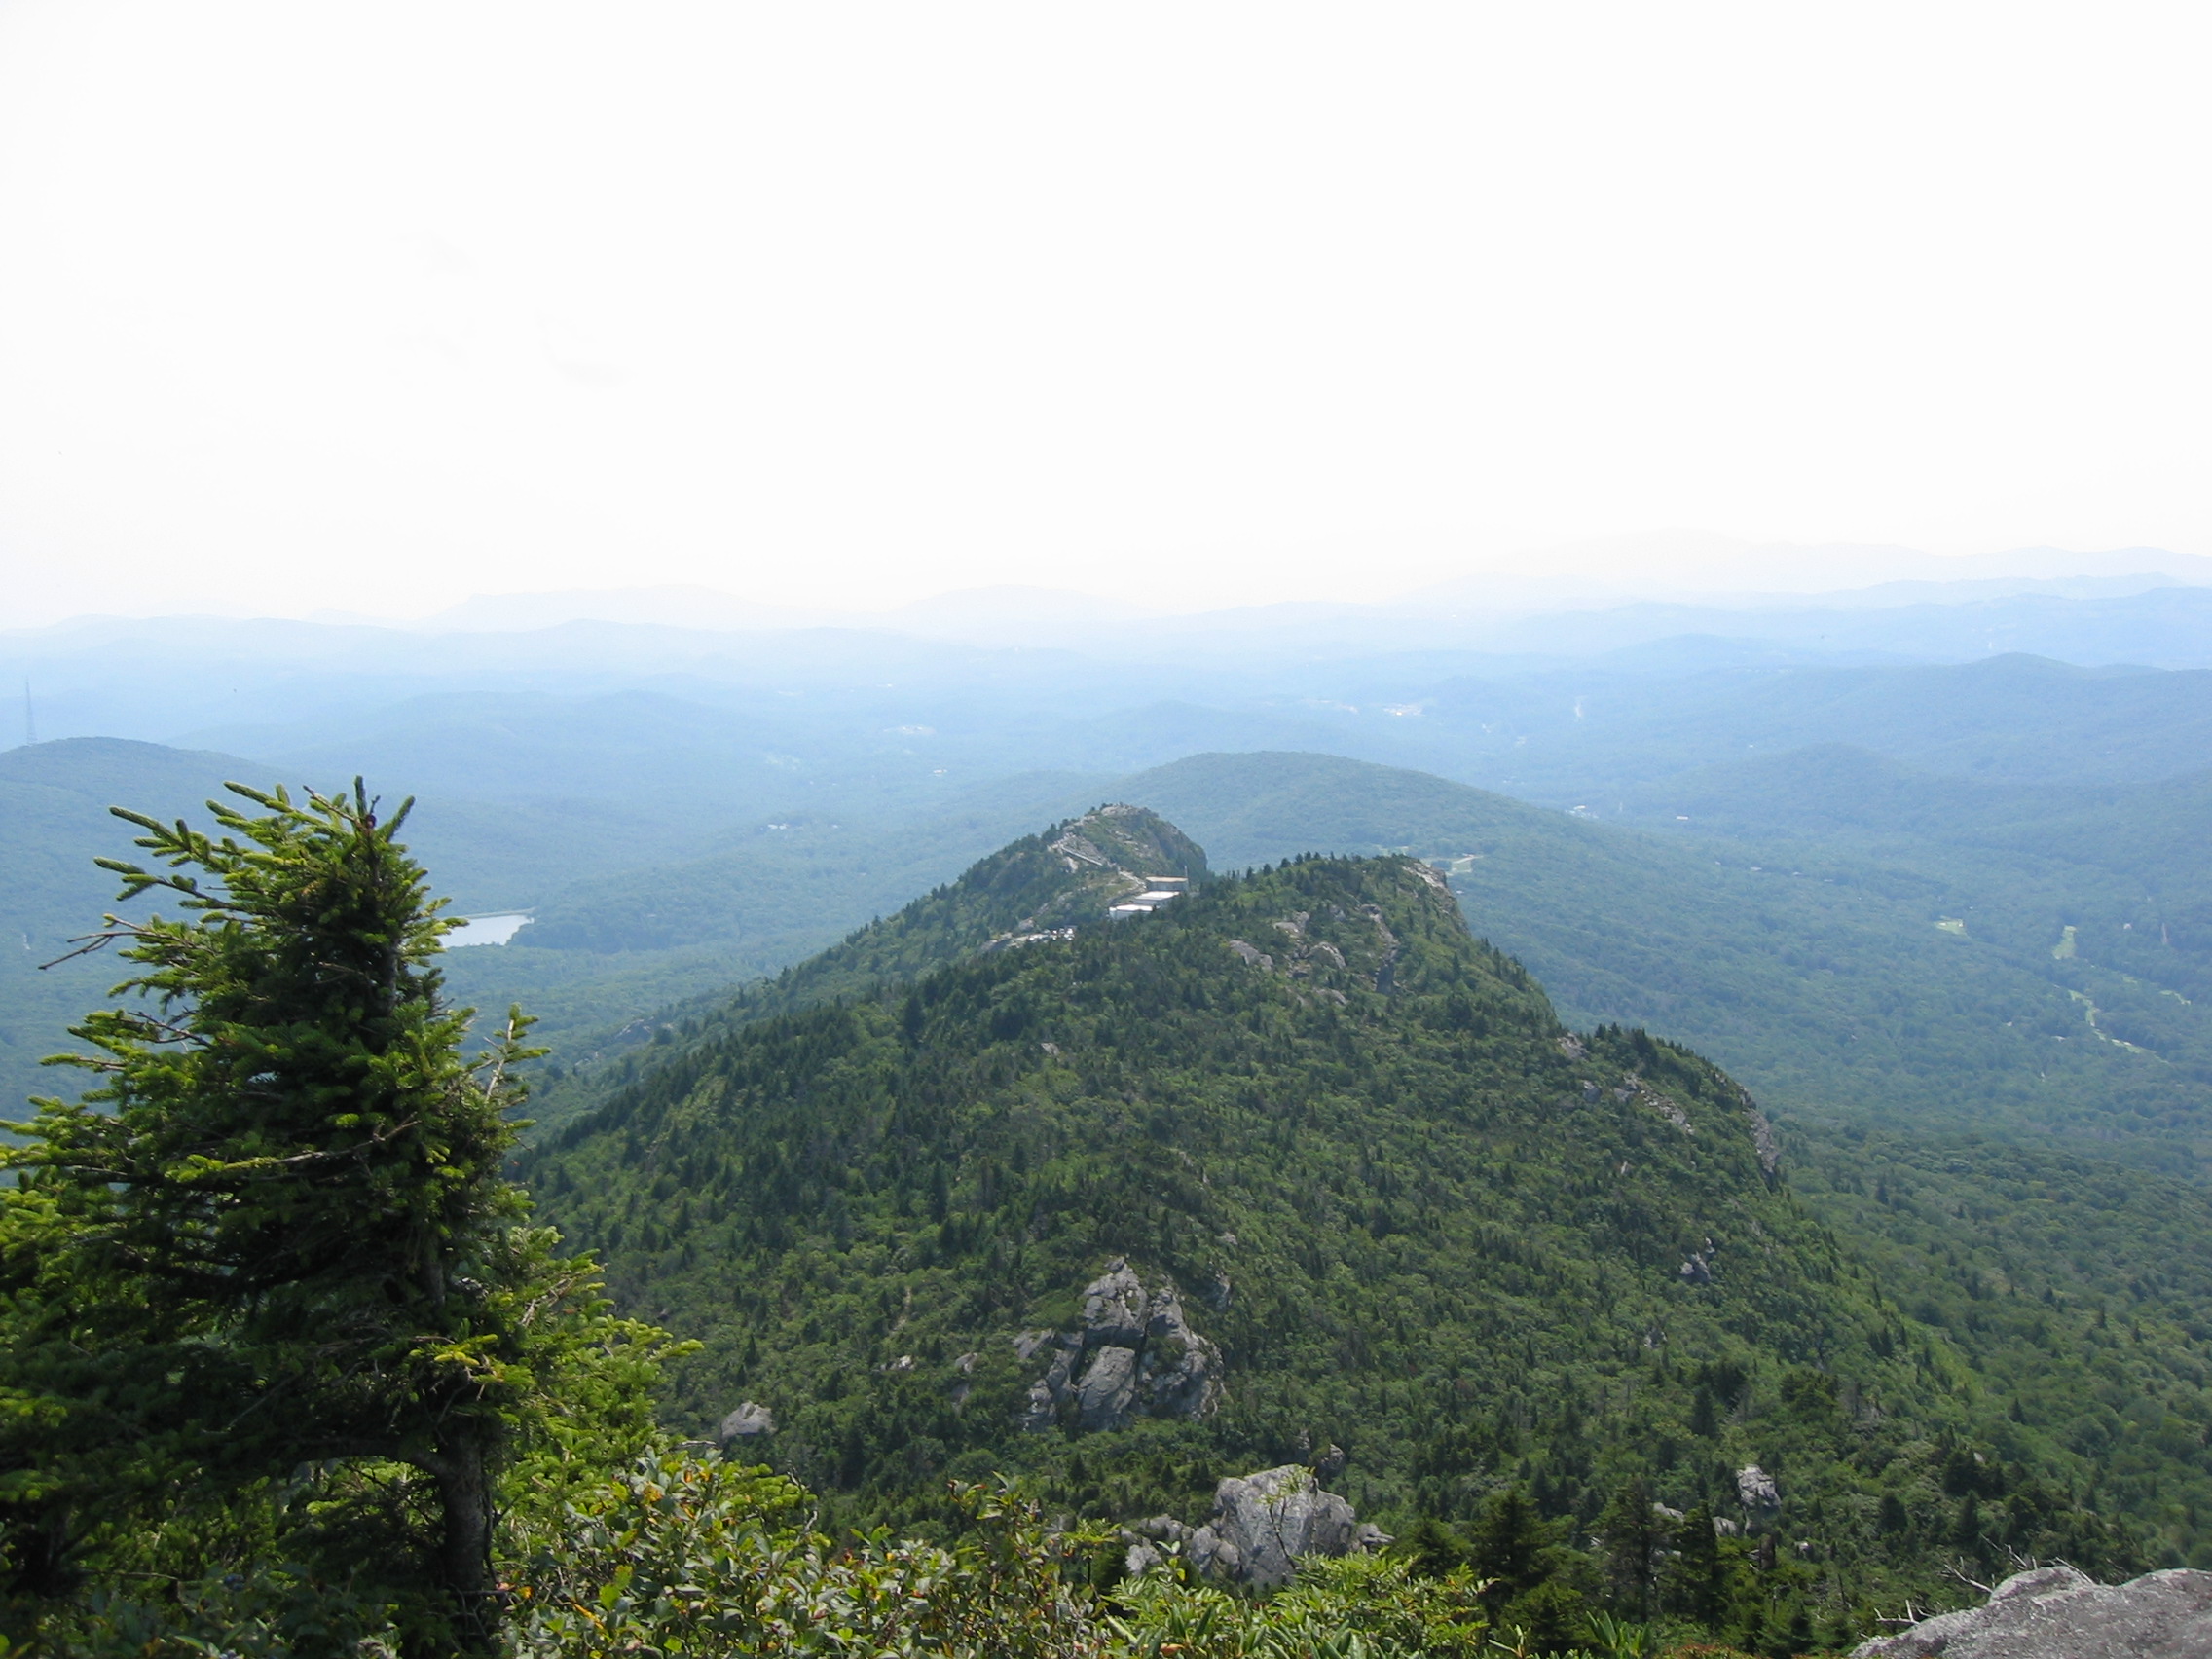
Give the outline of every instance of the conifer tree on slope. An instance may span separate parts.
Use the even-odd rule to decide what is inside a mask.
[[[600,1406],[643,1423],[653,1333],[607,1319],[584,1264],[556,1261],[551,1231],[527,1228],[522,1195],[502,1179],[525,1019],[515,1013],[478,1061],[461,1055],[468,1011],[447,1007],[433,959],[449,927],[395,833],[407,807],[383,822],[357,780],[351,796],[293,798],[228,786],[258,813],[214,804],[216,834],[116,810],[140,828],[152,869],[103,858],[130,898],[173,895],[184,916],[109,924],[86,948],[113,941],[137,968],[135,1004],[92,1014],[74,1033],[99,1051],[68,1060],[102,1075],[82,1105],[42,1099],[24,1144],[0,1155],[19,1178],[0,1198],[0,1530],[18,1594],[60,1596],[105,1529],[186,1499],[265,1490],[306,1466],[367,1468],[407,1576],[437,1592],[456,1646],[488,1647],[497,1617],[491,1565],[495,1477],[503,1454],[563,1408],[546,1384],[583,1350],[644,1359],[598,1387]]]

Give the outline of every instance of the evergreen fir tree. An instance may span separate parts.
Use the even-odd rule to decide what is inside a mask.
[[[369,1471],[350,1490],[324,1482],[314,1530],[354,1553],[396,1562],[394,1591],[432,1607],[425,1648],[490,1650],[498,1609],[491,1567],[498,1469],[535,1424],[593,1403],[643,1436],[648,1362],[546,1395],[586,1350],[621,1363],[649,1351],[654,1334],[604,1318],[585,1264],[560,1263],[500,1166],[514,1142],[525,1019],[512,1013],[479,1060],[461,1054],[470,1012],[447,1006],[434,960],[448,927],[397,834],[406,807],[383,821],[358,781],[350,798],[234,789],[257,813],[214,804],[216,834],[126,812],[154,868],[104,859],[126,897],[171,895],[184,915],[109,923],[85,948],[115,943],[136,968],[134,1002],[93,1014],[75,1032],[97,1052],[68,1059],[100,1079],[80,1103],[46,1098],[5,1159],[18,1182],[0,1196],[0,1261],[5,1270],[0,1391],[16,1408],[0,1419],[0,1533],[14,1589],[36,1602],[66,1595],[82,1565],[149,1517],[200,1510],[236,1529],[258,1493],[305,1469]]]
[[[1615,1591],[1622,1604],[1640,1617],[1647,1615],[1652,1607],[1655,1568],[1659,1552],[1667,1540],[1667,1533],[1655,1512],[1649,1489],[1641,1475],[1624,1483],[1598,1521],[1597,1530],[1606,1547]]]
[[[1677,1533],[1678,1551],[1674,1561],[1668,1597],[1675,1609],[1709,1628],[1717,1628],[1726,1604],[1726,1582],[1714,1515],[1709,1504],[1701,1502],[1692,1508],[1683,1519]]]

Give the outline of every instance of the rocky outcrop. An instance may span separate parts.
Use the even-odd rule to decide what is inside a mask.
[[[1379,960],[1372,981],[1374,989],[1387,995],[1393,988],[1395,963],[1402,951],[1401,941],[1386,924],[1380,906],[1369,904],[1361,907],[1377,931],[1380,944]]]
[[[1039,1432],[1064,1420],[1088,1431],[1117,1430],[1141,1415],[1197,1419],[1211,1413],[1221,1393],[1221,1359],[1216,1346],[1190,1327],[1173,1282],[1161,1276],[1148,1287],[1123,1258],[1108,1262],[1106,1272],[1086,1287],[1080,1327],[1069,1332],[1026,1332],[1015,1343],[1022,1359],[1049,1354],[1044,1373],[1032,1383],[1022,1427]]]
[[[1764,1510],[1778,1508],[1782,1502],[1776,1479],[1755,1463],[1738,1469],[1735,1477],[1739,1501],[1747,1510]]]
[[[1272,974],[1278,969],[1296,987],[1342,1006],[1349,1000],[1340,988],[1320,984],[1317,976],[1352,974],[1354,965],[1345,946],[1314,935],[1315,913],[1296,910],[1271,924],[1283,938],[1268,941],[1274,949],[1265,951],[1245,939],[1231,939],[1226,947],[1247,965]],[[1363,907],[1382,943],[1369,949],[1375,963],[1372,982],[1382,989],[1388,989],[1391,966],[1400,948],[1398,940],[1382,922],[1378,906]],[[1321,919],[1323,925],[1347,923],[1352,916],[1341,906],[1331,906]],[[1368,978],[1368,971],[1361,969],[1359,977]]]
[[[2053,1566],[2019,1573],[2000,1583],[1983,1605],[1924,1620],[1903,1631],[1867,1641],[1853,1651],[1862,1659],[2198,1659],[2212,1652],[2212,1573],[2185,1568],[2157,1572],[2119,1586],[2102,1586],[2071,1567]]]
[[[753,1401],[744,1401],[723,1419],[718,1436],[725,1445],[734,1440],[757,1438],[773,1434],[776,1428],[773,1415],[768,1407]]]
[[[1192,1566],[1207,1575],[1260,1588],[1286,1583],[1293,1575],[1298,1559],[1310,1556],[1339,1556],[1381,1548],[1392,1540],[1374,1526],[1359,1523],[1348,1501],[1322,1489],[1317,1472],[1304,1465],[1291,1464],[1219,1482],[1211,1519],[1196,1530],[1167,1516],[1154,1517],[1126,1532],[1128,1571],[1139,1572],[1162,1562],[1168,1547],[1178,1547]]]
[[[1070,941],[1076,937],[1076,928],[1070,926],[1025,932],[1017,931],[997,936],[981,948],[984,954],[1040,943]]]
[[[1683,1134],[1694,1137],[1696,1131],[1692,1122],[1678,1104],[1653,1088],[1634,1071],[1624,1077],[1622,1088],[1616,1091],[1616,1097],[1623,1100],[1634,1099],[1646,1108],[1659,1114]]]
[[[1744,1106],[1761,1169],[1770,1178],[1779,1172],[1782,1156],[1782,1147],[1771,1122],[1752,1102],[1749,1094],[1739,1089],[1739,1096]]]

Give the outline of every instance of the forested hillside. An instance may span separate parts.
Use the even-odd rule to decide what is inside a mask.
[[[820,951],[873,914],[889,913],[1078,795],[1098,796],[1078,774],[1026,775],[937,793],[924,817],[841,815],[838,801],[733,829],[727,799],[660,788],[623,799],[607,777],[547,766],[521,798],[485,798],[508,773],[417,803],[408,836],[459,914],[522,909],[535,916],[523,947],[454,950],[445,969],[466,1000],[499,1010],[520,999],[536,1014],[564,1070],[598,1051],[625,1051],[651,1036],[645,1018],[668,1005],[705,998]],[[117,853],[129,840],[107,809],[130,801],[160,815],[195,814],[231,780],[269,784],[283,770],[265,760],[118,739],[79,738],[0,752],[0,855],[11,876],[0,890],[0,1087],[15,1101],[67,1083],[37,1062],[67,1046],[66,1028],[109,984],[109,964],[94,956],[41,973],[109,909],[114,895],[92,859]],[[498,745],[498,732],[463,722],[450,740]],[[396,785],[429,768],[402,766]]]
[[[2212,1446],[2207,1443],[2206,1386],[2212,1379],[2212,1267],[2202,1243],[2212,1233],[2212,1197],[2201,1187],[2083,1157],[1977,1137],[1947,1139],[1843,1128],[1790,1135],[1789,1178],[1802,1202],[1869,1265],[1913,1318],[1947,1335],[2007,1406],[1993,1442],[2006,1458],[2017,1458],[2032,1439],[2062,1444],[2094,1467],[2103,1503],[2132,1520],[2163,1562],[2202,1566],[2212,1555],[2203,1517],[2212,1514]]]
[[[1440,778],[1315,753],[1196,755],[1116,782],[1071,773],[988,773],[1047,756],[1088,766],[1263,734],[1197,701],[1152,709],[1133,747],[1105,732],[1134,717],[1108,711],[1077,741],[1072,684],[1017,715],[993,695],[1036,686],[969,652],[956,682],[748,692],[720,711],[668,693],[418,699],[358,724],[260,734],[319,765],[343,759],[342,731],[390,760],[392,793],[432,782],[410,835],[461,910],[528,907],[536,919],[508,947],[454,951],[447,972],[471,1002],[530,1005],[552,1048],[539,1108],[554,1120],[591,1102],[658,1035],[674,1040],[743,981],[776,974],[940,883],[1027,827],[1114,793],[1165,810],[1232,867],[1296,853],[1402,847],[1448,864],[1479,930],[1532,966],[1573,1021],[1641,1024],[1687,1041],[1739,1073],[1782,1113],[2005,1132],[2194,1175],[2207,1143],[2201,1104],[2212,1068],[2206,878],[2193,850],[2212,829],[2201,777],[2088,783],[2100,771],[2156,779],[2189,755],[2205,676],[2098,673],[2016,658],[1960,668],[1740,670],[1655,678],[1597,666],[1469,682],[1443,702],[1409,696],[1414,661],[1340,664],[1283,733],[1301,744],[1402,755],[1470,777],[1512,756],[1514,789],[1586,810],[1563,814]],[[0,914],[22,938],[0,986],[0,1078],[26,1093],[98,966],[37,975],[104,901],[81,872],[114,842],[100,809],[112,798],[192,803],[227,775],[266,778],[271,763],[200,758],[153,746],[75,740],[8,752],[0,780],[68,795],[66,820],[31,804],[0,824],[23,881]],[[2012,783],[2021,729],[2039,732],[2042,780]],[[1871,749],[1778,747],[1841,735]]]
[[[546,1215],[607,1257],[625,1308],[701,1340],[664,1403],[679,1433],[719,1433],[809,1482],[836,1526],[881,1520],[950,1538],[971,1523],[940,1503],[944,1479],[1009,1472],[1067,1515],[1200,1519],[1219,1476],[1280,1462],[1313,1469],[1404,1541],[1391,1571],[1523,1562],[1481,1613],[1570,1635],[1584,1607],[1685,1618],[1765,1651],[1795,1651],[1941,1584],[1945,1563],[1998,1569],[2009,1551],[2063,1554],[2110,1572],[2203,1555],[2212,1294],[2188,1269],[2211,1213],[2199,1189],[2053,1149],[2063,1117],[1926,1112],[1874,1128],[1849,1091],[1892,1092],[1913,1054],[1956,1052],[1997,989],[2065,997],[2075,973],[2120,973],[2088,919],[2055,955],[2032,932],[1922,915],[1932,884],[1971,875],[1931,866],[1905,773],[1844,852],[1858,884],[1752,866],[1769,826],[1749,811],[1702,843],[1625,831],[1420,776],[1315,756],[1199,756],[1137,781],[1258,872],[1221,877],[1197,842],[1149,810],[1105,807],[1020,840],[819,956],[732,999],[696,992],[662,1043],[552,1097],[600,1109],[540,1138],[524,1164]],[[1823,1061],[1781,1070],[1779,1135],[1733,1081],[1685,1048],[1631,1028],[1654,989],[1725,1011],[1731,972],[1760,986],[1754,1020],[1716,1033],[1766,1065],[1810,996],[1802,942],[1825,915],[1838,1008],[1862,1013],[1884,982],[1925,1017],[1871,1066],[1845,1050],[1834,1095],[1791,1093]],[[2047,820],[2002,787],[1963,786],[1946,822],[2042,868],[2054,895],[2098,870],[2187,894],[2192,786],[2076,793]],[[2092,1058],[2076,1124],[2094,1149],[2154,1155],[2191,1121],[2127,1115]],[[1520,929],[1576,983],[1615,986],[1623,1003],[1563,1019],[1502,944]],[[1735,1526],[1709,1561],[1630,1582],[1622,1565],[1695,1536],[1709,1516]],[[87,819],[107,753],[59,752],[83,775],[57,807]],[[1107,910],[1162,879],[1187,891],[1123,922]],[[1792,810],[1812,825],[1847,810],[1810,788]],[[2095,1049],[2183,1074],[2187,1053]],[[1732,780],[1716,773],[1704,798],[1718,820]],[[178,789],[223,756],[185,757]],[[1806,761],[1847,776],[1850,754]]]
[[[1499,1489],[1525,1485],[1546,1513],[1589,1527],[1632,1478],[1677,1510],[1704,1503],[1807,1542],[1793,1595],[1838,1604],[1919,1583],[1974,1492],[2019,1491],[2022,1501],[1969,1544],[2127,1553],[2087,1503],[2095,1463],[2055,1438],[2023,1429],[1994,1460],[2007,1405],[1943,1337],[1916,1323],[1779,1182],[1751,1098],[1706,1061],[1637,1032],[1568,1033],[1525,970],[1470,936],[1442,881],[1417,861],[1310,859],[1212,885],[1150,917],[969,959],[904,983],[740,1026],[699,1046],[529,1154],[523,1169],[550,1217],[612,1260],[617,1293],[706,1345],[682,1370],[672,1409],[696,1433],[749,1403],[773,1419],[773,1456],[861,1515],[926,1524],[937,1480],[1008,1468],[1086,1513],[1191,1512],[1233,1467],[1306,1458],[1341,1465],[1340,1488],[1385,1522],[1471,1519]],[[1125,1396],[1051,1357],[1121,1266],[1171,1319],[1136,1344]],[[1755,1463],[1779,1480],[1779,1510],[1740,1503],[1735,1471]]]
[[[1229,867],[1309,849],[1365,853],[1395,846],[1445,866],[1475,930],[1530,965],[1574,1022],[1646,1024],[1715,1056],[1786,1114],[1952,1133],[1980,1132],[2073,1146],[2195,1177],[2203,1168],[2212,1027],[2192,987],[2208,963],[2188,930],[2202,878],[2186,831],[2207,826],[2191,785],[2176,782],[2134,793],[2059,797],[2069,810],[2043,828],[2045,847],[1978,847],[1967,839],[1941,844],[1901,819],[1882,843],[1771,843],[1698,833],[1700,821],[1641,833],[1547,811],[1441,779],[1323,755],[1198,756],[1125,782],[1127,794],[1175,818]],[[2023,836],[2029,817],[2015,802],[2003,833]]]

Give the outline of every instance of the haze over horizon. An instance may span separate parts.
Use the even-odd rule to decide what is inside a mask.
[[[511,632],[584,620],[727,632],[830,627],[939,633],[993,623],[1065,619],[1126,625],[1152,619],[1251,616],[1255,623],[1402,610],[1497,619],[1657,602],[1737,608],[1801,602],[1807,605],[1953,603],[2035,592],[2072,597],[2115,597],[2159,587],[2212,586],[2212,558],[2155,546],[2084,551],[2043,546],[1946,556],[1899,547],[1761,545],[1690,531],[1594,539],[1474,563],[1435,582],[1385,592],[1355,580],[1356,565],[1320,592],[1254,592],[1230,606],[1202,587],[1083,588],[1020,581],[926,591],[891,604],[880,595],[782,603],[704,582],[666,582],[471,593],[457,602],[431,606],[426,594],[384,611],[253,603],[106,607],[64,616],[13,617],[0,599],[0,633],[103,619],[176,617],[283,620],[462,632]]]
[[[357,14],[246,3],[176,8],[13,0],[0,14],[0,628],[93,612],[426,617],[479,596],[692,585],[763,605],[868,612],[998,584],[1130,597],[1163,610],[1313,599],[1382,601],[1475,573],[1556,589],[1563,545],[1638,545],[1623,591],[1819,591],[1779,548],[1921,549],[1945,558],[2052,545],[2208,556],[2206,239],[2193,214],[2212,122],[2194,86],[2206,25],[2175,6],[2101,7],[2090,30],[2064,9],[1874,6],[1827,16],[1724,3],[1663,16],[1621,4],[1491,12],[1417,5],[1377,18],[1275,7],[1054,16],[1002,6],[817,12],[399,5]],[[1727,540],[1766,559],[1721,576]],[[1863,560],[1869,580],[1936,579]]]

